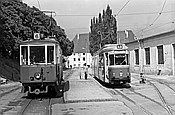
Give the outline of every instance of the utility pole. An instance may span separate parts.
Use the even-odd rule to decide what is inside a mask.
[[[102,33],[101,31],[98,31],[98,33],[101,37],[100,38],[100,44],[99,44],[101,49],[102,45],[101,46],[102,40],[106,39],[110,34],[111,36],[111,32],[102,32],[104,33],[108,33],[107,37],[106,35],[105,38],[103,38]]]
[[[139,61],[140,69],[140,74],[139,72],[141,80],[140,83],[145,83],[144,73],[143,69],[144,71],[144,59],[143,55],[144,57],[143,52],[143,44],[142,46],[143,42],[142,44],[143,40],[142,42],[143,36],[143,32],[142,35],[142,39],[135,38],[137,39],[134,39],[138,41],[139,52],[137,52],[141,55],[138,57],[140,57]]]
[[[52,27],[52,20],[53,14],[56,15],[56,12],[54,11],[41,11],[44,13],[50,13],[50,18],[49,31],[51,35],[52,36],[53,36]]]

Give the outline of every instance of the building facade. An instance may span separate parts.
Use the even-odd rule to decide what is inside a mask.
[[[125,41],[125,43],[128,47],[130,52],[130,66],[131,72],[135,72],[138,73],[142,72],[146,74],[167,75],[175,75],[175,30],[171,30],[173,31],[170,31],[155,35],[141,39],[136,40],[128,42]]]
[[[68,67],[70,68],[81,67],[85,67],[83,66],[88,65],[90,67],[91,65],[92,57],[90,53],[89,46],[89,33],[85,33],[83,34],[78,34],[74,37],[73,41],[74,45],[74,50],[71,56],[69,56],[68,61]]]

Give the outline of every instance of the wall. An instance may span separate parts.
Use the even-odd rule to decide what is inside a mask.
[[[175,31],[172,31],[168,32],[150,37],[146,38],[143,39],[138,42],[137,40],[133,42],[127,43],[125,44],[128,46],[130,53],[130,61],[131,67],[130,65],[131,72],[133,72],[140,73],[142,69],[144,73],[149,74],[158,74],[159,69],[160,70],[162,75],[173,75],[171,74],[175,73],[174,64],[174,52],[173,45],[171,44],[175,44]],[[158,64],[158,55],[157,46],[160,46],[158,45],[163,45],[164,63],[165,64]],[[149,47],[150,49],[150,64],[146,66],[145,50],[144,48],[148,48]],[[139,65],[136,65],[135,62],[135,49],[139,49]],[[139,47],[140,46],[142,47]]]

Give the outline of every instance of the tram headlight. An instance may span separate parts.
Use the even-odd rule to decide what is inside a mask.
[[[123,75],[123,73],[120,73],[119,76],[122,77]]]
[[[34,75],[34,76],[37,80],[41,79],[41,74],[38,72],[37,71]]]
[[[121,69],[119,75],[121,78],[123,75],[123,73]]]
[[[112,73],[112,76],[115,77],[115,73]]]

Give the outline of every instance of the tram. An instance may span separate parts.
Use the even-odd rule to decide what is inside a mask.
[[[60,88],[62,87],[63,79],[62,60],[62,51],[58,42],[52,37],[53,38],[39,39],[35,39],[24,41],[20,43],[20,80],[22,84],[24,91],[24,92],[28,92],[28,96],[30,96],[34,94],[39,95],[37,94],[42,94],[47,93],[55,95],[60,92]]]
[[[92,68],[94,76],[101,81],[106,83],[115,85],[120,84],[124,84],[129,83],[131,82],[131,78],[129,60],[129,56],[128,47],[124,44],[106,44],[94,54],[92,64]]]

